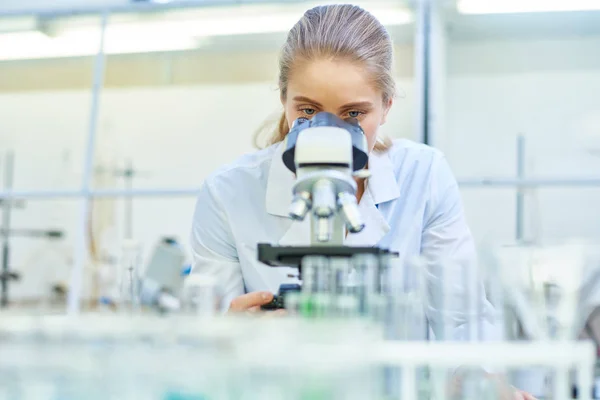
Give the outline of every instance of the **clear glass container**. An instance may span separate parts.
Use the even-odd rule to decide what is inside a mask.
[[[600,242],[572,239],[572,240],[535,244],[521,244],[496,247],[495,256],[494,274],[502,284],[504,307],[512,311],[516,320],[507,321],[506,333],[510,335],[518,335],[514,329],[519,325],[525,336],[531,339],[577,339],[594,307],[592,295],[600,282]]]
[[[195,315],[201,317],[210,317],[215,315],[218,307],[216,287],[216,281],[213,277],[196,274],[192,274],[185,279],[181,298],[182,312],[186,314]]]
[[[118,296],[117,303],[119,312],[127,314],[135,314],[139,312],[141,307],[140,290],[140,283],[141,251],[138,243],[131,240],[126,240],[123,245],[121,258],[119,262],[118,285]]]

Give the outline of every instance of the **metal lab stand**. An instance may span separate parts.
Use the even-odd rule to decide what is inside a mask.
[[[2,210],[2,223],[0,226],[0,236],[2,240],[2,260],[0,272],[0,308],[6,308],[9,304],[9,282],[20,280],[20,274],[11,270],[10,247],[10,237],[15,236],[45,238],[61,238],[64,232],[57,230],[27,229],[11,229],[11,221],[12,209],[16,207],[23,207],[22,202],[9,199],[0,199],[0,206]],[[14,154],[8,152],[5,157],[4,174],[4,189],[10,191],[13,185],[14,167]]]

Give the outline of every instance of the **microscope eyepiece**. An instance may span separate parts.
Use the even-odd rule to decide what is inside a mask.
[[[349,118],[343,119],[334,114],[326,112],[320,112],[311,119],[300,117],[294,121],[290,130],[285,139],[285,149],[282,158],[285,166],[294,173],[296,173],[295,152],[298,137],[304,129],[323,127],[330,127],[343,129],[349,133],[352,141],[352,166],[354,171],[362,170],[367,165],[368,159],[368,150],[364,132],[356,118]]]

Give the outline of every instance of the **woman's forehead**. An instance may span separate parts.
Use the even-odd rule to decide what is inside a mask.
[[[381,96],[367,70],[354,63],[347,61],[320,60],[302,63],[293,70],[288,83],[288,99],[298,96],[303,96],[322,103],[328,103],[337,102],[344,103],[362,101],[372,101]]]

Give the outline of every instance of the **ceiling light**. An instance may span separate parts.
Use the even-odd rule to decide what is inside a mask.
[[[22,32],[0,35],[0,60],[11,60],[89,56],[97,53],[99,49],[99,32],[94,35],[76,34],[63,35],[56,37],[50,37],[40,32]],[[171,37],[167,35],[156,35],[143,38],[135,36],[120,35],[116,37],[107,35],[105,45],[105,53],[110,54],[141,53],[164,51],[186,50],[198,47],[198,41],[192,38],[178,37]]]
[[[14,32],[33,31],[38,29],[38,19],[32,16],[30,17],[18,17],[4,18],[0,18],[0,33]]]
[[[286,32],[300,19],[307,8],[306,4],[302,6],[259,6],[213,7],[195,10],[168,12],[157,14],[130,15],[126,18],[119,15],[112,16],[105,32],[105,53],[110,54],[141,53],[164,51],[178,51],[196,48],[206,43],[210,37],[218,36]],[[34,29],[30,23],[18,27],[29,27],[30,30],[0,34],[0,60],[7,60],[85,56],[95,55],[98,51],[100,42],[100,30],[97,20],[71,18],[63,21],[53,22],[43,33]],[[371,6],[366,8],[386,26],[410,23],[412,16],[407,10],[394,6],[370,2]]]
[[[600,0],[458,0],[457,7],[459,12],[465,14],[483,14],[506,13],[520,13],[543,12],[577,11],[596,10],[600,10]]]

